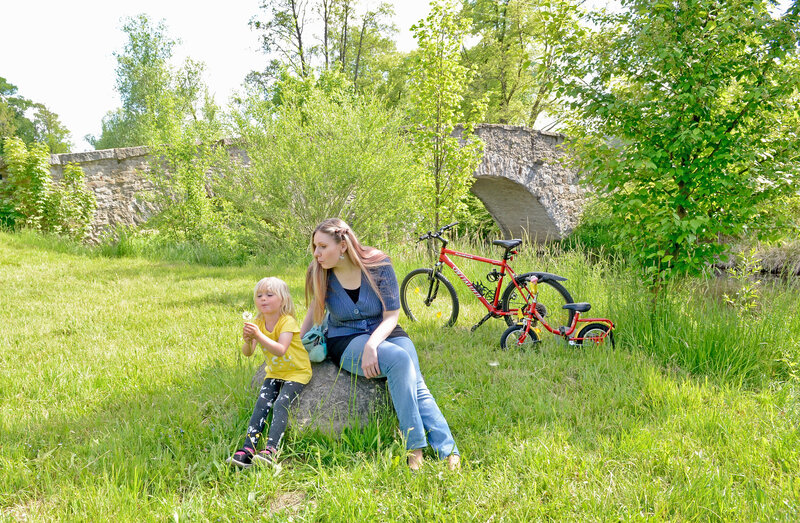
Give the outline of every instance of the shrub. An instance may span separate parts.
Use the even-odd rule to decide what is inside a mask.
[[[0,190],[0,222],[9,227],[23,226],[38,231],[55,233],[76,240],[82,240],[87,236],[96,210],[96,200],[93,192],[86,187],[84,173],[78,165],[72,163],[65,166],[63,179],[60,184],[54,184],[51,178],[48,148],[44,144],[36,143],[28,148],[19,138],[7,138],[4,143],[4,159],[10,176]]]
[[[413,228],[422,214],[417,200],[418,172],[410,147],[401,135],[401,119],[373,100],[329,95],[315,90],[297,99],[287,92],[277,108],[269,102],[250,100],[244,112],[236,118],[250,161],[250,169],[231,172],[215,188],[238,212],[250,236],[247,240],[262,250],[271,244],[294,248],[305,247],[316,224],[328,217],[340,217],[349,222],[366,243],[381,244],[389,232],[395,233]]]

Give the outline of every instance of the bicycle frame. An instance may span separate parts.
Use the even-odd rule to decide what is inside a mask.
[[[525,326],[523,335],[519,338],[522,343],[528,335],[536,320],[549,332],[557,336],[563,337],[570,342],[581,341],[585,338],[571,337],[577,328],[578,323],[601,323],[609,326],[610,330],[596,340],[601,341],[607,337],[614,328],[614,323],[610,320],[606,318],[580,318],[580,312],[576,311],[570,326],[562,326],[558,328],[552,328],[539,313],[536,307],[535,292],[534,295],[534,300],[521,311],[522,323]]]
[[[506,276],[510,276],[516,287],[520,288],[516,282],[515,273],[508,263],[513,257],[508,260],[498,260],[487,258],[442,247],[440,251],[438,262],[434,265],[434,271],[441,272],[441,266],[445,265],[452,269],[458,277],[470,290],[491,314],[499,316],[509,315],[513,313],[504,311],[498,307],[498,303],[501,298],[502,285]],[[477,289],[471,281],[448,255],[472,260],[500,267],[500,274],[494,294],[493,302],[489,302]]]

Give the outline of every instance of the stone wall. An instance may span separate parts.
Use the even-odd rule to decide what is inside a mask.
[[[117,225],[139,225],[145,222],[156,210],[154,205],[143,198],[142,194],[153,187],[145,174],[149,169],[149,153],[147,147],[133,147],[77,153],[71,153],[51,155],[51,175],[54,181],[62,179],[64,166],[70,163],[78,163],[85,173],[87,185],[95,194],[97,201],[97,208],[90,236],[90,241],[98,241],[104,232],[112,229]],[[0,178],[4,178],[8,175],[0,158]]]
[[[78,163],[85,173],[88,187],[94,191],[97,199],[97,208],[91,234],[92,240],[97,240],[103,233],[118,225],[140,225],[156,212],[155,205],[143,198],[143,193],[152,188],[152,183],[146,178],[146,173],[149,169],[150,156],[147,147],[133,147],[78,153],[51,155],[51,173],[54,180],[59,180],[63,173],[63,166],[69,163]]]
[[[476,133],[484,142],[484,158],[474,174],[476,180],[471,190],[483,203],[498,223],[506,237],[526,237],[538,241],[562,238],[575,227],[579,218],[584,198],[584,189],[578,185],[578,173],[561,164],[564,135],[541,132],[522,127],[487,124],[477,126]],[[75,162],[85,171],[88,185],[96,194],[98,206],[91,234],[92,240],[97,241],[103,234],[118,225],[141,225],[156,211],[154,204],[142,196],[152,186],[145,173],[149,170],[150,157],[147,147],[134,147],[78,153],[51,155],[51,172],[54,180],[61,179],[64,164]],[[248,164],[247,155],[230,140],[220,142],[239,163]],[[3,168],[0,161],[0,177]]]

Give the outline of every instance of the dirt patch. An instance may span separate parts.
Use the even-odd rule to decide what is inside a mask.
[[[289,492],[277,492],[270,503],[270,513],[273,514],[284,511],[297,512],[303,505],[306,499],[306,493],[299,491],[291,491]]]

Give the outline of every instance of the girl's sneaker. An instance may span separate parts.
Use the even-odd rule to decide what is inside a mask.
[[[252,461],[254,453],[252,448],[244,447],[234,453],[231,457],[227,458],[226,462],[234,466],[244,469],[248,468],[252,466]]]
[[[252,456],[252,463],[259,465],[271,465],[275,463],[275,457],[278,450],[268,447]]]

